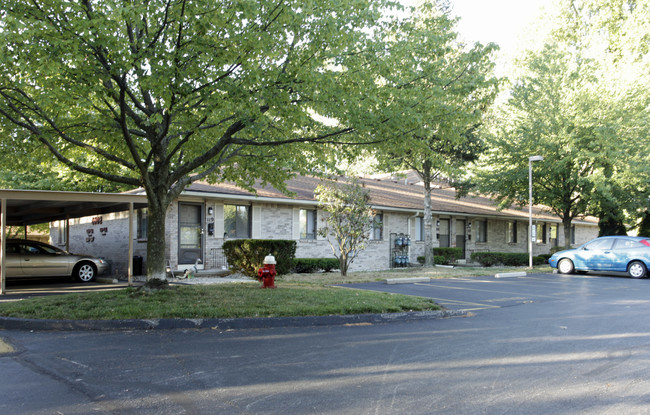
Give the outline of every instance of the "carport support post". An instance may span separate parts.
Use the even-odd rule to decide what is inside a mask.
[[[5,294],[5,279],[6,275],[5,268],[6,244],[6,218],[7,206],[6,199],[1,199],[0,202],[0,295]]]
[[[128,286],[132,286],[133,264],[133,226],[134,206],[133,202],[129,202],[129,236],[128,241],[129,239],[128,246],[128,271],[127,269]]]

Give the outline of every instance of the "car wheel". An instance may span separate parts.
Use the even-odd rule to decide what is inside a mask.
[[[634,261],[628,265],[628,274],[633,278],[643,278],[646,276],[647,270],[645,264],[639,261]]]
[[[73,272],[73,275],[75,279],[81,282],[90,282],[94,280],[97,273],[96,269],[94,265],[90,263],[81,263],[76,266]]]
[[[559,273],[564,274],[570,274],[574,271],[574,267],[573,263],[570,259],[564,258],[559,261],[558,265],[558,269]]]

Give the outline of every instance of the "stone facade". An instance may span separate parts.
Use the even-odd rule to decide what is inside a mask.
[[[246,206],[249,210],[248,237],[267,239],[293,239],[298,242],[296,256],[300,258],[334,257],[327,239],[318,235],[315,239],[300,239],[300,209],[316,210],[316,204],[311,202],[300,202],[268,203],[261,199],[225,199],[216,194],[202,197],[182,197],[180,202],[173,203],[167,214],[166,225],[166,249],[169,266],[175,270],[185,269],[195,264],[179,264],[181,237],[186,225],[179,216],[179,204],[195,206],[200,213],[200,261],[198,269],[218,269],[226,265],[220,249],[227,238],[224,226],[227,206]],[[475,251],[527,252],[527,234],[528,222],[517,218],[481,217],[450,213],[434,215],[434,248],[448,240],[451,247],[461,247],[464,243],[466,261]],[[351,265],[350,271],[387,269],[395,265],[395,255],[407,256],[409,263],[417,263],[417,256],[424,256],[424,242],[416,238],[416,227],[421,211],[393,210],[388,208],[379,211],[382,215],[382,239],[370,241],[367,247]],[[113,275],[126,275],[129,230],[128,212],[70,220],[69,240],[71,252],[89,254],[104,258],[111,262]],[[538,235],[539,243],[534,244],[533,251],[535,255],[546,253],[555,245],[564,246],[564,236],[560,222],[547,220],[540,223],[543,235]],[[575,228],[575,244],[579,245],[597,236],[598,229],[595,223],[576,223]],[[137,238],[138,218],[134,216],[134,254],[144,259],[142,270],[146,270],[146,240]],[[410,245],[397,247],[396,238],[401,235],[410,235]],[[53,236],[58,234],[60,222],[52,223],[51,232],[53,243],[63,244]],[[509,234],[509,222],[516,222],[516,238]],[[321,226],[324,212],[317,209],[317,226]],[[449,228],[448,236],[443,232]]]

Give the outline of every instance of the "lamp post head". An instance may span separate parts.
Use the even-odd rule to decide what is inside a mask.
[[[538,156],[530,156],[529,159],[530,162],[537,161],[542,161],[544,159],[543,156],[536,155]]]

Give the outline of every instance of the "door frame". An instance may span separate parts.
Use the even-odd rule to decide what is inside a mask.
[[[456,247],[462,249],[462,259],[466,259],[467,237],[467,219],[456,219],[455,222]],[[459,229],[462,230],[462,234],[459,233]],[[459,222],[462,223],[462,226],[459,226]],[[459,241],[462,244],[459,247]],[[462,238],[458,237],[462,236]]]
[[[194,267],[196,263],[181,263],[182,254],[181,241],[181,236],[182,210],[182,206],[195,206],[199,208],[199,219],[197,223],[200,233],[199,243],[200,245],[198,252],[199,256],[197,257],[202,261],[196,264],[197,269],[205,269],[205,222],[205,206],[203,203],[195,202],[184,202],[178,201],[178,219],[177,252],[177,270],[186,270]]]

